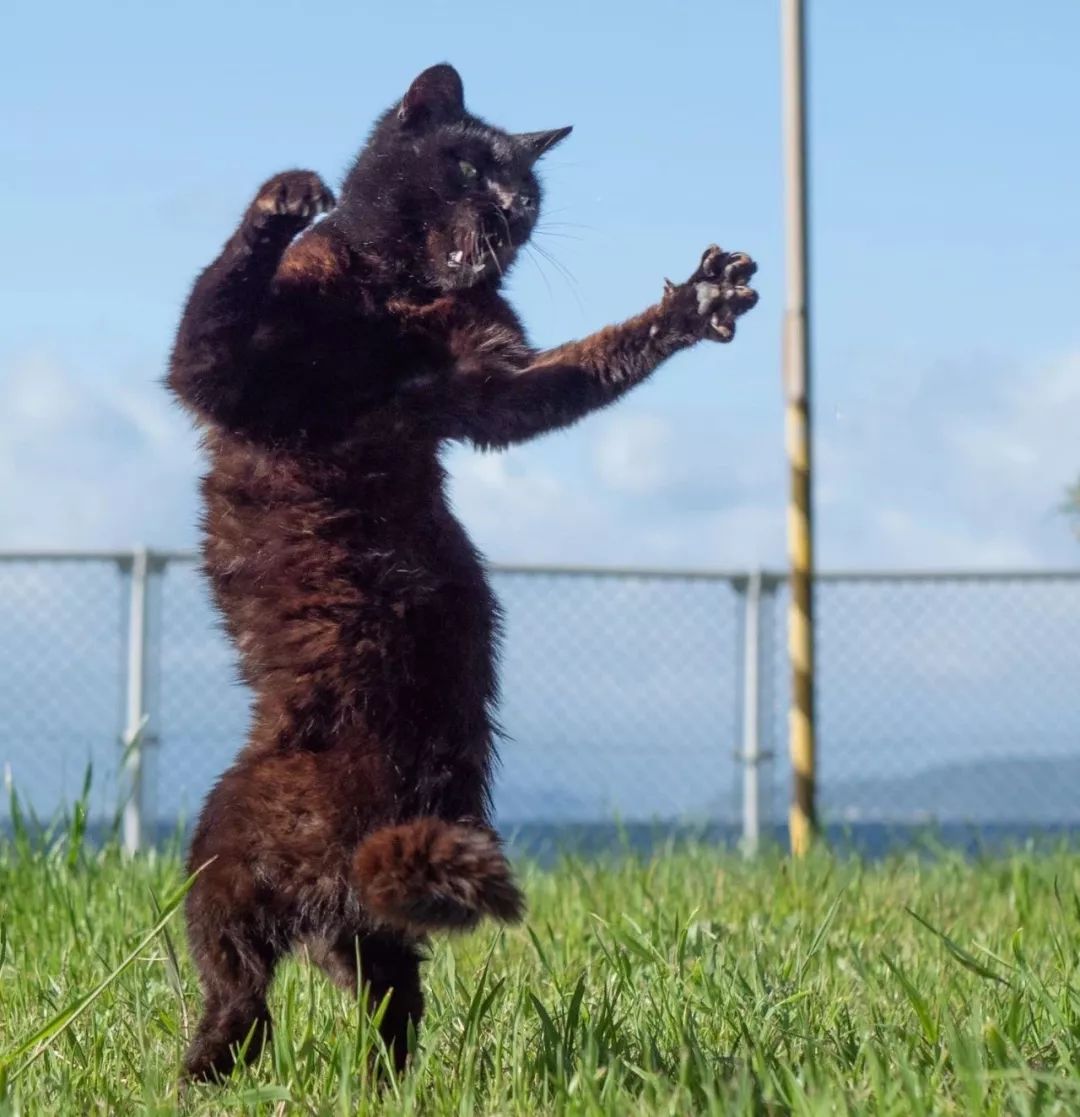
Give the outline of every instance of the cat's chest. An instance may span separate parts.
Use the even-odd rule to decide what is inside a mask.
[[[298,360],[310,367],[320,366],[323,370],[354,373],[359,369],[380,369],[393,373],[425,368],[443,368],[450,359],[449,335],[436,325],[403,320],[391,314],[375,314],[365,317],[343,314],[325,314],[301,326],[293,338],[293,346]]]

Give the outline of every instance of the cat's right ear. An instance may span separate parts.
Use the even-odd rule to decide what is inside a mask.
[[[415,79],[403,98],[397,114],[399,120],[404,127],[413,130],[458,119],[465,115],[463,85],[460,76],[452,66],[444,63],[431,67],[423,72]]]
[[[573,129],[571,125],[563,128],[545,131],[517,134],[512,137],[520,149],[527,153],[530,161],[534,162],[569,135]]]

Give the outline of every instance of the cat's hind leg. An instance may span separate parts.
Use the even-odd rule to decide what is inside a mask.
[[[201,1080],[227,1075],[233,1067],[240,1049],[248,1061],[256,1057],[270,1036],[271,1020],[267,1004],[267,993],[280,952],[279,944],[254,906],[236,905],[237,893],[252,893],[251,882],[242,878],[249,871],[241,865],[216,862],[206,867],[193,886],[187,901],[188,939],[204,993],[204,1010],[185,1057],[184,1072],[186,1078]]]
[[[409,1033],[418,1034],[424,1007],[419,971],[421,954],[417,944],[394,932],[373,932],[357,936],[343,935],[336,940],[308,944],[312,961],[321,967],[335,984],[348,991],[365,997],[369,1011],[374,1012],[389,993],[389,1000],[380,1025],[380,1033],[398,1072],[404,1070],[409,1056]]]

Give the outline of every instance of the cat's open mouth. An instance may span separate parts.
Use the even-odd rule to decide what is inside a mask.
[[[487,254],[477,261],[466,261],[464,250],[459,249],[450,253],[447,258],[446,265],[449,270],[456,271],[464,271],[479,274],[486,270],[490,264],[490,258]]]
[[[447,269],[458,274],[464,280],[475,279],[486,273],[493,272],[502,273],[512,261],[516,248],[508,239],[504,232],[500,231],[470,237],[467,249],[456,249],[448,253],[445,263]]]

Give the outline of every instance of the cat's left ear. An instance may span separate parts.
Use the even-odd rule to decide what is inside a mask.
[[[535,161],[569,135],[572,131],[572,125],[558,129],[520,134],[512,136],[518,147],[527,152],[531,160]]]
[[[420,74],[413,82],[403,98],[397,114],[404,127],[416,129],[429,124],[438,124],[459,119],[465,114],[463,83],[458,73],[451,65],[444,63],[429,68]]]

